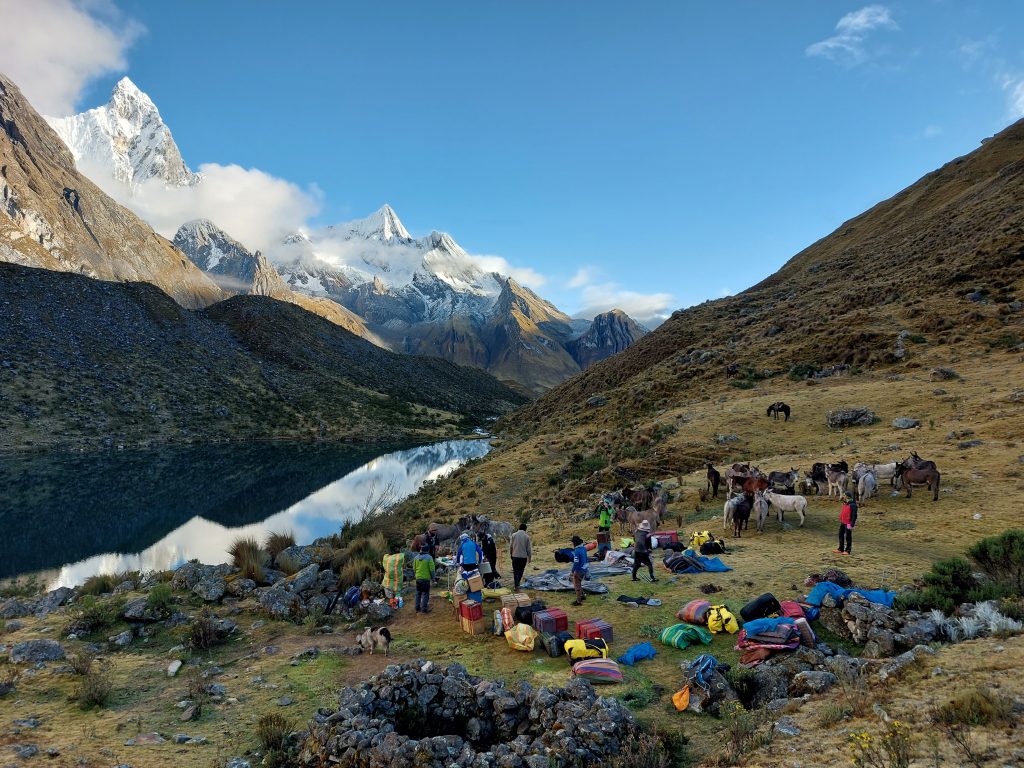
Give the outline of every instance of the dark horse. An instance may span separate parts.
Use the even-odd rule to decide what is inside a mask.
[[[784,415],[784,420],[788,422],[791,412],[791,407],[782,401],[778,401],[770,405],[767,410],[767,416],[774,416],[777,421],[780,413]]]
[[[713,466],[709,461],[706,465],[707,469],[706,477],[707,477],[707,491],[713,491],[713,498],[717,498],[720,484],[721,482],[721,475]]]
[[[933,501],[938,500],[941,475],[935,468],[921,469],[909,468],[902,465],[897,467],[897,477],[902,485],[906,487],[908,499],[912,496],[912,485],[927,486],[928,489],[933,491]]]

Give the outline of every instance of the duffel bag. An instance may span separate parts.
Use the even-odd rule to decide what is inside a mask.
[[[617,663],[613,659],[599,658],[583,660],[575,663],[572,669],[573,676],[590,682],[594,684],[608,684],[621,683],[624,679]]]
[[[599,658],[607,658],[608,654],[608,643],[602,638],[597,638],[593,639],[573,639],[565,642],[563,648],[570,661],[573,662],[584,659]]]
[[[770,593],[765,593],[747,604],[740,610],[740,614],[744,622],[779,614],[782,610],[779,601]]]
[[[711,607],[707,614],[707,625],[709,630],[713,633],[727,632],[733,634],[739,631],[739,625],[734,615],[723,605],[717,605]]]
[[[683,623],[668,627],[660,632],[659,639],[663,644],[680,649],[684,649],[695,643],[702,643],[706,645],[712,643],[712,634],[705,628],[690,624]]]
[[[700,599],[696,599],[689,602],[680,609],[676,614],[676,618],[691,624],[706,625],[707,621],[707,615],[711,605],[709,601]]]
[[[524,623],[520,623],[504,633],[509,646],[515,650],[522,651],[533,651],[535,647],[537,632],[530,626]]]

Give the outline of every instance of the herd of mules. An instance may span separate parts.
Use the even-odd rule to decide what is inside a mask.
[[[856,463],[851,471],[846,460],[835,463],[814,463],[801,480],[799,470],[762,472],[758,467],[736,462],[721,473],[710,462],[706,464],[707,493],[715,499],[724,483],[726,499],[723,510],[723,527],[728,528],[732,524],[735,537],[740,537],[742,529],[747,529],[752,512],[757,515],[757,530],[761,532],[771,507],[776,509],[779,522],[783,522],[785,512],[799,513],[801,527],[805,521],[807,502],[805,496],[797,493],[820,495],[826,492],[830,499],[834,493],[840,499],[850,486],[861,504],[867,503],[870,498],[877,495],[879,482],[886,479],[897,492],[905,488],[909,499],[914,487],[924,487],[933,493],[933,500],[938,500],[941,476],[934,462],[921,459],[915,451],[903,461],[884,464]]]

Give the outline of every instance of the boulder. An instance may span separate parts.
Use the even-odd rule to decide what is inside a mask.
[[[217,602],[223,597],[227,589],[227,583],[223,576],[216,574],[209,574],[198,581],[192,588],[192,592],[196,594],[206,602]]]
[[[10,653],[10,662],[17,664],[33,664],[41,662],[61,660],[65,658],[64,648],[57,641],[46,639],[38,639],[19,643],[13,646]]]
[[[38,618],[44,618],[59,607],[65,604],[70,597],[74,594],[74,590],[68,587],[60,587],[47,593],[35,606],[35,616]]]
[[[125,746],[146,746],[164,744],[166,741],[159,733],[153,732],[148,733],[142,733],[130,738],[125,742]]]
[[[960,377],[957,372],[949,368],[939,367],[932,370],[930,375],[932,379],[938,381],[959,379]]]
[[[227,592],[234,597],[243,598],[252,593],[256,588],[256,582],[247,578],[237,578],[227,583]]]
[[[293,593],[300,593],[306,591],[316,584],[320,566],[316,563],[312,563],[301,570],[292,576],[288,577],[285,582],[285,589]]]
[[[121,648],[127,647],[131,642],[133,638],[133,634],[131,630],[126,630],[116,635],[109,637],[108,640],[114,646]]]
[[[272,617],[280,619],[288,618],[297,611],[300,604],[299,598],[293,593],[286,590],[278,583],[272,587],[264,589],[260,592],[259,601],[262,608]]]
[[[147,597],[139,597],[128,602],[125,606],[122,612],[122,616],[125,620],[133,622],[155,622],[161,620],[162,617],[149,608]]]
[[[315,562],[317,562],[318,548],[311,546],[294,545],[281,551],[276,558],[277,563],[286,563],[298,570],[304,569]]]
[[[0,604],[0,618],[7,619],[18,618],[28,616],[31,612],[28,606],[14,598],[10,598]]]
[[[874,421],[876,417],[874,412],[865,406],[853,407],[840,408],[834,411],[829,411],[826,416],[826,424],[829,429],[839,429],[854,426],[870,426]]]
[[[592,396],[586,400],[586,406],[589,408],[601,407],[607,404],[607,398],[599,395],[594,395],[596,396]]]
[[[364,606],[358,606],[356,613],[363,615],[368,623],[375,625],[386,624],[393,618],[394,612],[392,608],[385,602],[376,603],[378,602],[371,602]]]
[[[929,647],[924,645],[920,645],[895,657],[881,667],[878,673],[879,680],[884,681],[900,676],[906,668],[917,662],[921,658],[927,656],[934,655],[935,652]]]
[[[895,429],[899,429],[903,430],[915,428],[920,426],[920,421],[917,419],[905,417],[900,417],[893,420],[892,425]]]
[[[172,678],[176,676],[182,665],[182,660],[174,660],[170,662],[167,668],[167,676]]]
[[[792,698],[806,694],[818,694],[826,691],[838,682],[837,676],[831,672],[811,670],[798,673],[792,679],[789,686],[789,693]]]

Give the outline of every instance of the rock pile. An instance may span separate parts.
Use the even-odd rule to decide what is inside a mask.
[[[406,766],[486,766],[496,768],[542,768],[596,764],[613,755],[640,732],[631,714],[618,700],[597,696],[589,682],[574,680],[564,688],[537,688],[524,683],[516,690],[507,689],[504,683],[470,676],[460,664],[437,668],[432,662],[392,665],[359,687],[342,689],[337,711],[320,710],[300,753],[299,766],[316,766],[329,763],[343,768],[368,765],[399,768]]]
[[[874,421],[876,417],[874,412],[866,407],[852,407],[848,408],[841,408],[834,411],[829,411],[826,416],[826,424],[829,429],[836,429],[854,426],[870,426]]]
[[[932,642],[940,638],[942,628],[931,616],[915,611],[901,612],[869,601],[860,595],[853,593],[840,606],[823,604],[819,619],[831,632],[864,645],[863,657],[876,659],[891,657],[920,645]]]

